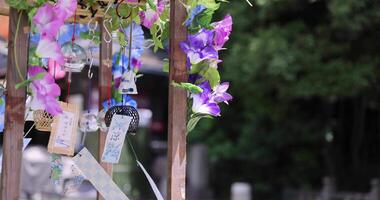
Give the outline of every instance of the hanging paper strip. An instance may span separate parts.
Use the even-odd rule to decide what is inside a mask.
[[[81,172],[92,184],[103,197],[106,200],[129,200],[129,199],[112,180],[111,178],[99,164],[89,151],[84,147],[76,156],[72,158],[73,161],[76,166]]]
[[[124,142],[127,131],[129,128],[132,118],[133,117],[128,116],[115,114],[112,118],[108,133],[106,138],[105,147],[102,156],[102,160],[103,162],[112,163],[118,163],[119,161],[121,152]]]
[[[53,124],[48,146],[48,151],[51,153],[62,154],[71,156],[74,155],[74,151],[78,132],[79,110],[78,106],[74,104],[59,102],[63,112],[59,115],[54,118]]]
[[[138,165],[141,169],[145,175],[155,195],[157,199],[158,200],[164,200],[163,196],[162,195],[159,190],[154,181],[144,167],[138,160],[136,160],[138,164]]]

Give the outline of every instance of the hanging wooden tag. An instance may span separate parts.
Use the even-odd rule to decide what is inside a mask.
[[[79,107],[74,104],[59,102],[62,109],[63,113],[59,115],[54,117],[54,120],[52,125],[52,129],[49,141],[48,147],[48,151],[51,153],[61,154],[70,156],[74,155],[74,151],[78,132],[77,127],[78,129],[79,113]]]

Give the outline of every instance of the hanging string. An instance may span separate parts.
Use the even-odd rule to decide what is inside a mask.
[[[126,139],[129,145],[133,155],[136,161],[138,161],[139,160],[135,150],[131,142],[128,133],[126,136]]]
[[[71,84],[71,77],[72,73],[70,70],[68,75],[67,82],[67,93],[66,102],[69,103],[70,90]],[[77,13],[77,9],[75,9],[74,16],[73,28],[72,41],[72,45],[74,45],[75,40],[76,24]]]
[[[132,58],[131,57],[132,45],[133,29],[133,19],[131,15],[130,24],[129,40],[129,45],[128,60],[128,70],[131,70],[131,62]]]
[[[73,44],[75,42],[75,38],[76,26],[77,10],[75,10],[74,15],[73,29],[72,42]]]

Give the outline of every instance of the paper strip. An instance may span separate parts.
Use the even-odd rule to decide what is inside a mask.
[[[112,180],[111,178],[98,163],[89,151],[84,147],[76,156],[72,158],[73,161],[76,166],[86,178],[86,179],[90,181],[97,190],[103,197],[106,200],[129,200],[129,199]]]
[[[102,156],[102,162],[113,163],[118,163],[120,158],[121,153],[125,138],[128,129],[132,119],[132,117],[128,116],[121,115],[115,114],[112,118],[108,133],[106,138],[105,147]]]
[[[157,199],[158,200],[164,200],[163,196],[162,195],[159,190],[154,181],[144,167],[138,160],[136,160],[138,164],[138,165],[144,173],[154,193]]]

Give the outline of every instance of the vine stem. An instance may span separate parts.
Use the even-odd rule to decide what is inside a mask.
[[[15,37],[13,43],[13,50],[15,62],[16,69],[18,73],[19,78],[23,81],[24,81],[24,77],[23,77],[20,69],[18,64],[17,53],[16,55],[17,50],[16,46],[17,46],[16,44],[18,36],[20,25],[21,19],[23,12],[24,11],[20,11],[20,12],[17,23]]]

